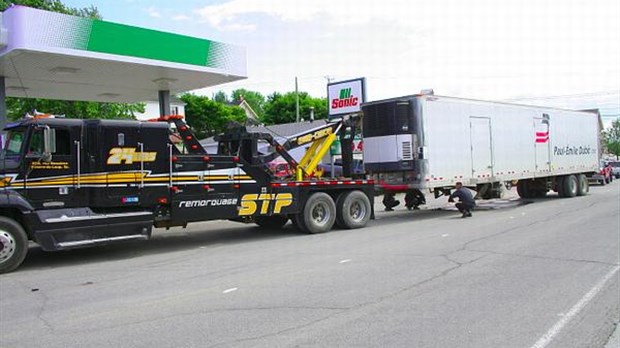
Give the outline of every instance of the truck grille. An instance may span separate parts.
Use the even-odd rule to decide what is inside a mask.
[[[405,160],[409,160],[413,158],[412,155],[412,145],[411,141],[405,141],[403,142],[402,143],[402,159]]]

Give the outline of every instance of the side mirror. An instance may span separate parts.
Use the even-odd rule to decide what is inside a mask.
[[[51,162],[52,158],[52,153],[56,153],[56,136],[55,129],[46,126],[43,131],[44,139],[44,152],[41,157],[41,161],[46,162]]]
[[[56,136],[55,129],[51,128],[47,125],[44,130],[44,151],[47,153],[55,153],[56,151]]]

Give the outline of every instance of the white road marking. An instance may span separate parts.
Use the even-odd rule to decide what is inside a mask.
[[[340,264],[347,263],[351,261],[351,259],[345,259],[343,260],[342,260],[339,262]]]
[[[568,323],[573,318],[598,294],[609,280],[620,270],[620,266],[617,266],[608,273],[585,295],[564,315],[562,319],[561,319],[542,336],[531,348],[543,348],[547,346]]]
[[[225,294],[236,291],[239,289],[235,287],[236,288],[231,288],[223,291],[222,293]]]
[[[447,237],[450,235],[448,234],[442,234],[442,237]]]

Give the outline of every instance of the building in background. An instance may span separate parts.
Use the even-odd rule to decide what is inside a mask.
[[[137,120],[146,120],[158,118],[160,117],[159,105],[159,101],[145,101],[145,112],[141,114],[135,114]],[[170,98],[170,106],[171,110],[170,115],[185,115],[185,103],[176,97],[172,96]]]

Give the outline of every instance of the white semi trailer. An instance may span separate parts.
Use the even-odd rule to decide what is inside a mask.
[[[526,198],[544,197],[549,191],[557,191],[561,197],[570,197],[587,194],[589,189],[587,177],[598,171],[599,153],[599,136],[598,115],[594,113],[430,95],[413,95],[362,104],[363,115],[364,163],[366,171],[374,177],[376,183],[386,191],[405,192],[412,189],[429,190],[435,193],[436,197],[449,192],[457,182],[475,189],[482,198],[499,197],[501,183],[518,182],[517,190],[520,196]]]

